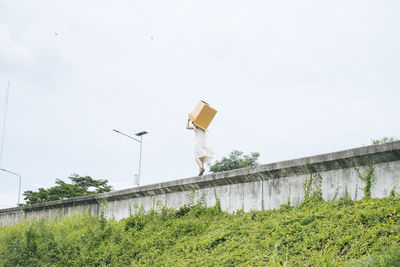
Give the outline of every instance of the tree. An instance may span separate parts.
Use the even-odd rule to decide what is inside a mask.
[[[209,166],[210,168],[210,172],[214,172],[213,173],[225,171],[237,169],[246,167],[255,166],[259,165],[258,160],[258,156],[259,158],[260,154],[256,152],[253,152],[248,155],[244,155],[244,153],[240,151],[234,150],[226,157],[224,157],[219,161],[217,161]]]
[[[23,193],[26,204],[30,205],[33,204],[51,201],[66,199],[74,197],[94,194],[106,192],[110,192],[112,188],[108,183],[107,179],[101,180],[102,179],[97,180],[93,179],[89,176],[81,176],[74,174],[67,178],[69,178],[73,183],[69,183],[65,182],[60,179],[56,179],[56,186],[50,187],[49,189],[39,188],[38,191],[34,191],[28,190]]]

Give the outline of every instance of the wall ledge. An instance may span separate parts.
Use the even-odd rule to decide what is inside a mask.
[[[245,183],[254,181],[274,179],[296,175],[308,174],[310,172],[319,172],[340,169],[351,168],[357,166],[365,166],[369,164],[375,164],[400,160],[400,141],[396,141],[379,145],[375,145],[367,146],[335,152],[266,164],[262,165],[217,173],[193,177],[137,187],[106,193],[85,196],[62,200],[48,202],[26,206],[3,209],[0,210],[0,214],[27,212],[39,210],[98,203],[102,203],[103,199],[110,201],[151,196],[168,193],[193,190],[231,184]]]

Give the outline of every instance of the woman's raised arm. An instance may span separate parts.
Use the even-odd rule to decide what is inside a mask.
[[[194,130],[194,128],[192,127],[190,127],[189,122],[190,122],[190,118],[188,118],[187,123],[186,129],[190,130]]]

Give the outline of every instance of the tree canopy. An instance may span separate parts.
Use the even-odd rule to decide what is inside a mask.
[[[223,157],[221,160],[217,161],[209,166],[210,168],[210,172],[214,172],[213,173],[225,171],[237,169],[246,167],[255,166],[259,165],[258,160],[258,156],[259,158],[260,154],[256,152],[252,152],[248,155],[247,155],[242,152],[237,150],[233,150],[227,157]]]
[[[103,179],[97,180],[93,179],[89,176],[81,176],[74,174],[67,178],[69,178],[73,183],[68,183],[60,179],[56,179],[56,186],[51,187],[48,189],[43,188],[39,188],[38,191],[34,191],[28,190],[23,193],[26,204],[30,205],[33,204],[51,201],[66,199],[74,197],[106,192],[110,192],[113,188],[107,184],[109,180]]]

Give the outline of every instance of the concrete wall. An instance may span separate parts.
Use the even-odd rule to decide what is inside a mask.
[[[167,182],[101,194],[50,202],[28,206],[0,210],[0,225],[11,225],[26,220],[44,218],[56,218],[70,215],[81,212],[86,212],[98,216],[103,208],[108,218],[119,220],[128,216],[142,206],[146,210],[155,209],[165,205],[176,209],[187,203],[204,199],[207,206],[214,206],[217,197],[220,201],[222,209],[231,212],[241,209],[246,211],[278,208],[282,204],[298,205],[304,198],[304,183],[310,176],[310,171],[315,177],[318,173],[322,179],[321,183],[322,195],[325,200],[330,200],[344,196],[346,190],[353,199],[359,199],[363,197],[364,181],[360,180],[354,167],[357,166],[363,174],[370,164],[373,164],[376,181],[372,190],[372,197],[381,197],[388,196],[391,190],[396,187],[396,191],[400,192],[400,141],[379,145],[369,146],[337,152],[262,165],[253,167]],[[103,199],[107,204],[103,207]]]

